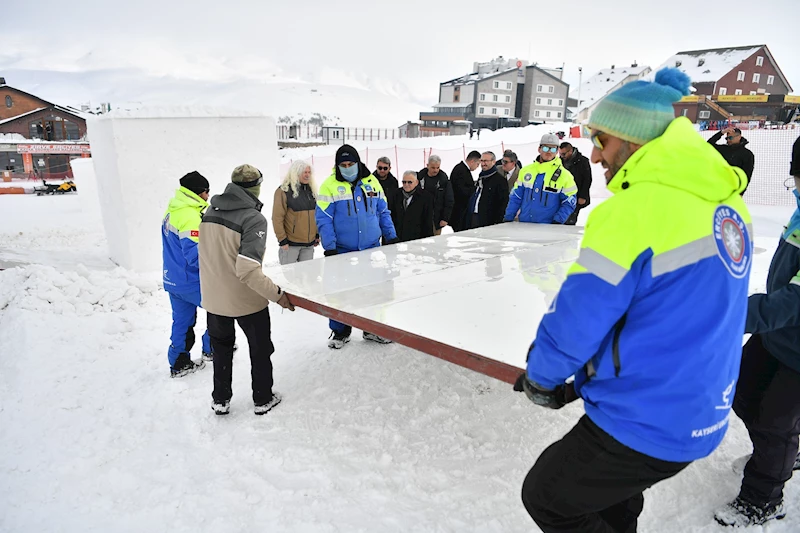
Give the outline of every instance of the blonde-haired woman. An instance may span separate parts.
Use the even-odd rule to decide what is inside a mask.
[[[282,183],[275,192],[274,197],[272,217],[273,228],[279,244],[279,260],[282,265],[313,259],[314,249],[319,243],[319,236],[315,219],[316,195],[311,166],[304,161],[295,161],[291,165],[289,170]]]

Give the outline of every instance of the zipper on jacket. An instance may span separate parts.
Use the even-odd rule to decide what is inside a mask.
[[[348,216],[351,216],[350,200],[346,201],[348,212]]]
[[[616,324],[613,338],[612,349],[612,358],[615,370],[615,377],[619,377],[621,369],[620,353],[619,346],[619,340],[627,319],[627,313],[625,313]]]

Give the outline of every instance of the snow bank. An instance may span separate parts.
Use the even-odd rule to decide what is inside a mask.
[[[70,163],[78,190],[81,208],[82,212],[87,216],[87,220],[92,224],[102,224],[102,219],[100,202],[93,162],[91,158],[78,158],[72,160]]]
[[[111,259],[120,266],[139,271],[152,271],[161,269],[161,242],[158,237],[161,221],[169,200],[179,186],[178,179],[195,169],[208,178],[213,194],[221,192],[230,180],[231,171],[240,164],[249,163],[259,168],[265,176],[264,192],[268,190],[273,182],[277,185],[278,173],[277,144],[274,119],[253,113],[248,116],[214,116],[210,109],[168,108],[159,110],[139,110],[117,116],[108,115],[89,122],[89,135],[91,139],[95,174],[102,177],[97,183],[103,221]]]
[[[148,298],[160,289],[159,283],[152,278],[144,278],[123,269],[117,269],[111,272],[91,271],[79,264],[76,271],[62,271],[50,266],[30,265],[29,266],[0,271],[0,312],[10,306],[32,311],[59,314],[85,316],[97,313],[107,313],[136,308],[144,304]]]

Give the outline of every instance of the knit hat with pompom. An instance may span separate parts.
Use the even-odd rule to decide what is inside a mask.
[[[629,83],[611,93],[598,103],[588,122],[588,127],[594,131],[600,131],[632,143],[642,145],[662,135],[675,117],[673,104],[689,93],[690,79],[686,74],[675,68],[665,68],[657,72],[653,82],[640,80]]]

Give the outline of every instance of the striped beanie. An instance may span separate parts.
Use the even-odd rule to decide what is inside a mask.
[[[592,131],[600,131],[632,143],[642,145],[662,135],[675,117],[673,104],[689,93],[690,79],[686,74],[675,68],[665,68],[657,72],[653,82],[638,80],[625,85],[608,95],[598,103],[587,125]]]

